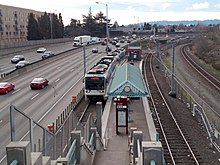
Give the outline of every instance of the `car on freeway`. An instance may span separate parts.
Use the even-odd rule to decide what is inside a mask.
[[[106,47],[106,51],[109,52],[113,51],[112,50],[111,47]]]
[[[20,61],[14,66],[18,69],[19,68],[21,68],[30,64],[29,61]]]
[[[46,48],[42,47],[41,47],[37,49],[37,53],[44,53],[46,50]]]
[[[106,42],[104,41],[100,44],[102,45],[106,45]]]
[[[0,93],[2,94],[6,94],[15,88],[15,85],[11,83],[7,82],[0,82]]]
[[[42,59],[45,59],[51,57],[55,55],[52,51],[45,51],[42,56]]]
[[[16,55],[11,59],[11,63],[19,63],[17,62],[21,61],[25,60],[25,57],[22,55]]]
[[[98,48],[97,47],[92,49],[92,53],[98,53]]]
[[[111,44],[114,45],[118,44],[117,43],[114,39]]]
[[[120,44],[118,43],[114,46],[119,47],[120,47]]]
[[[42,89],[46,86],[48,85],[49,81],[47,79],[40,77],[36,78],[35,78],[31,81],[30,86],[31,89]]]

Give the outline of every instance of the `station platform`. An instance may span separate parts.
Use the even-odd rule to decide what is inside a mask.
[[[130,128],[132,127],[136,127],[138,131],[143,131],[143,141],[155,141],[156,139],[156,131],[151,114],[149,107],[148,101],[146,97],[142,97],[137,100],[130,100],[130,110],[129,115],[130,117],[128,125],[128,134],[126,134],[126,128],[119,128],[118,130],[119,132],[117,136],[116,131],[116,107],[115,103],[113,103],[112,99],[109,99],[106,104],[103,114],[102,121],[102,136],[107,136],[104,134],[108,134],[108,142],[105,150],[99,151],[96,152],[94,160],[93,165],[129,165],[131,160],[129,150],[129,140]]]

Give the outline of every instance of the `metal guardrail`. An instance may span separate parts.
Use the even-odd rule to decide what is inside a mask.
[[[137,139],[137,145],[138,157],[139,159],[141,156],[141,148],[140,141],[141,140]]]
[[[67,160],[69,164],[70,165],[76,165],[77,160],[76,159],[76,153],[75,155],[76,147],[76,141],[75,139],[72,143],[70,148],[66,156]]]
[[[18,161],[16,160],[15,160],[11,162],[10,165],[18,165]]]
[[[92,150],[94,150],[94,146],[95,148],[94,144],[95,136],[94,138],[94,133],[92,133],[90,138],[89,141],[89,145],[90,145]]]
[[[18,141],[18,139],[16,139],[16,124],[15,112],[17,112],[16,116],[17,115],[21,115],[20,120],[22,116],[23,117],[25,117],[22,120],[24,124],[26,118],[28,120],[29,138],[31,151],[34,151],[35,146],[34,141],[35,140],[35,142],[41,142],[40,138],[41,140],[42,138],[42,144],[38,144],[39,148],[40,151],[46,156],[48,152],[48,148],[47,144],[49,140],[50,141],[51,137],[53,139],[55,138],[55,135],[39,124],[29,117],[24,113],[18,110],[15,106],[11,105],[10,106],[10,127],[11,137],[11,141]],[[42,130],[41,137],[38,137],[39,139],[34,139],[34,127],[38,128],[38,129]],[[53,143],[51,150],[52,149],[50,157],[55,158],[55,148],[54,142],[56,141],[52,140],[52,144]]]
[[[50,156],[53,160],[57,159],[57,156],[64,155],[65,151],[65,148],[68,149],[70,148],[65,146],[69,146],[68,141],[69,140],[64,140],[64,136],[63,136],[66,131],[71,132],[69,131],[74,130],[74,124],[72,123],[75,119],[75,117],[73,121],[74,114],[73,110],[83,97],[83,90],[77,95],[76,100],[76,101],[73,105],[72,103],[64,110],[62,114],[63,114],[59,121],[56,122],[56,125],[53,123],[51,130],[48,129],[43,127],[25,114],[17,109],[15,106],[11,105],[10,108],[10,113],[11,141],[17,141],[20,139],[16,139],[16,123],[18,122],[14,115],[19,116],[20,120],[22,118],[23,123],[27,122],[28,127],[29,139],[31,146],[31,151],[34,152],[42,152],[44,156]],[[32,135],[35,133],[33,128],[34,128],[35,126],[37,130],[42,130],[38,132],[38,137]],[[59,149],[56,144],[58,140],[62,145]],[[65,130],[65,123],[72,127],[67,127],[70,129]],[[67,139],[71,138],[68,135]],[[56,126],[58,128],[55,130]],[[15,113],[16,110],[16,114]]]

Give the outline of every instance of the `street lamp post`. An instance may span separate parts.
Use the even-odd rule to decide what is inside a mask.
[[[138,40],[140,41],[140,35],[139,30],[140,32],[139,28],[140,30],[139,17],[135,16],[133,17],[136,18],[137,18],[137,24],[136,28]]]
[[[98,4],[102,4],[106,6],[106,40],[107,38],[106,45],[106,49],[108,55],[108,48],[109,50],[108,45],[109,36],[108,23],[108,4],[100,2],[95,2]]]
[[[53,39],[53,14],[55,13],[50,12],[50,29],[51,35],[51,39]],[[57,11],[56,9],[55,12]]]

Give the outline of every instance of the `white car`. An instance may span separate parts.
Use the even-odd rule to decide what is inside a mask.
[[[44,53],[46,50],[47,49],[43,47],[39,47],[41,48],[37,49],[37,53]]]
[[[19,61],[16,65],[15,67],[18,69],[19,68],[21,68],[25,66],[30,64],[29,61]]]
[[[117,44],[114,46],[119,47],[120,47],[120,44],[119,43],[115,43]]]

